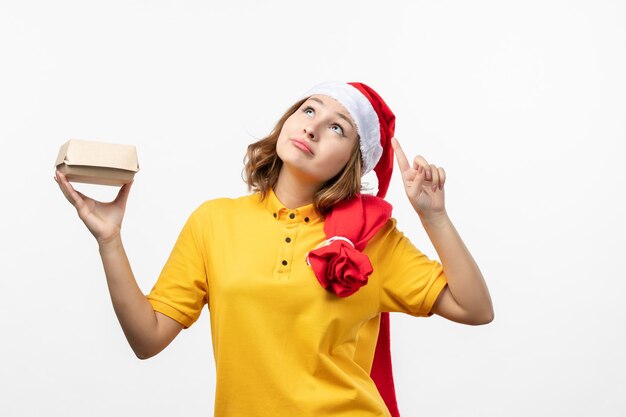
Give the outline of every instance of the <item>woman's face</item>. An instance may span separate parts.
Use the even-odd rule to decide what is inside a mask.
[[[356,126],[345,108],[335,100],[328,96],[322,95],[313,95],[302,104],[299,109],[286,120],[280,132],[276,147],[277,154],[284,164],[305,180],[323,183],[337,175],[349,160],[357,138]]]

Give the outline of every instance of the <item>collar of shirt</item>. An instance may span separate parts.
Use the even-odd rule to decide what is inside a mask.
[[[270,188],[265,199],[262,203],[276,220],[289,223],[299,222],[303,222],[307,224],[312,224],[317,222],[322,218],[316,211],[313,203],[293,209],[286,208],[280,201],[275,194],[272,188]]]

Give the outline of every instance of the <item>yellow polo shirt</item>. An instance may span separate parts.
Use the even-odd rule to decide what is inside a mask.
[[[188,218],[155,285],[147,297],[154,309],[189,327],[197,320],[206,303],[209,309],[216,374],[215,417],[362,417],[390,415],[369,374],[376,344],[381,312],[402,312],[416,316],[427,316],[446,281],[441,264],[426,257],[396,228],[396,219],[390,219],[364,249],[374,267],[368,283],[351,296],[341,298],[323,289],[305,260],[307,252],[325,240],[322,220],[311,204],[289,211],[271,191],[263,202],[257,193],[235,199],[217,199],[204,202]]]

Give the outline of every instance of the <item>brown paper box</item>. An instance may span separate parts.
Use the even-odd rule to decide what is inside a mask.
[[[118,186],[131,182],[139,169],[136,150],[136,146],[74,139],[70,140],[61,146],[55,165],[58,170],[64,174],[69,181],[74,182],[105,185]]]

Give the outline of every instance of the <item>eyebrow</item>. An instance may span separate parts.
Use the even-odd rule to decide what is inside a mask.
[[[355,127],[350,119],[342,113],[338,112],[336,112],[336,114],[350,124],[351,127],[355,130],[356,130]],[[320,103],[321,105],[325,105],[323,101],[320,99],[316,97],[310,97],[309,99]]]

